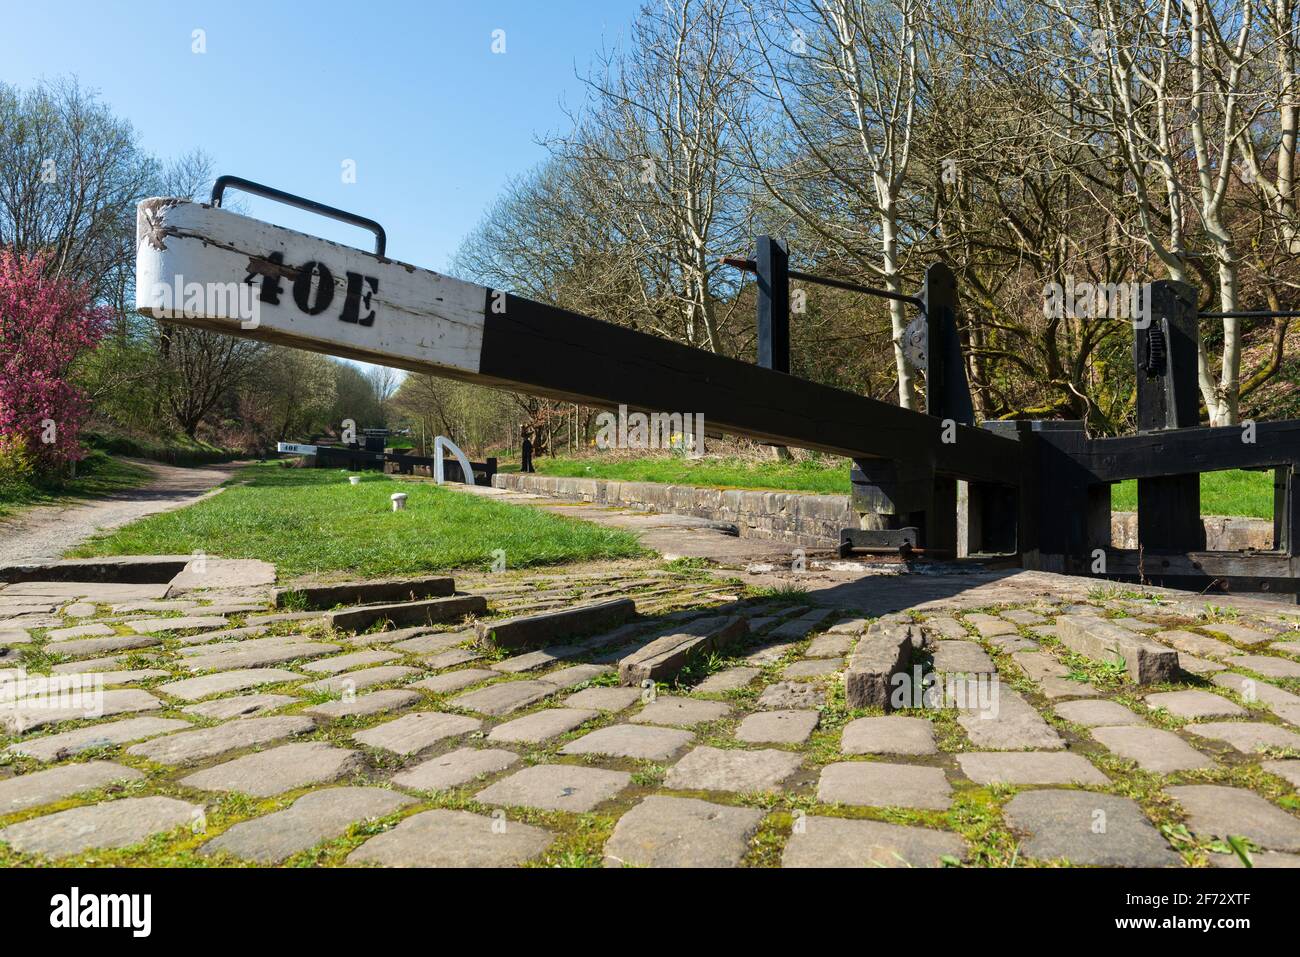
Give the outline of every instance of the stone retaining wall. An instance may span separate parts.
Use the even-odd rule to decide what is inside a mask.
[[[735,525],[741,537],[773,539],[816,548],[837,545],[841,528],[858,526],[858,518],[845,495],[819,495],[769,491],[727,490],[680,485],[500,472],[493,477],[493,485],[498,488],[607,505],[691,516]],[[1273,526],[1270,520],[1216,516],[1204,517],[1209,550],[1233,551],[1245,548],[1266,550],[1272,547]],[[1136,512],[1115,512],[1112,516],[1112,542],[1118,548],[1136,548]]]
[[[847,496],[802,494],[782,492],[718,489],[657,483],[549,476],[537,474],[499,473],[493,477],[493,485],[498,488],[609,505],[691,516],[735,525],[740,536],[784,541],[799,545],[825,547],[837,544],[841,528],[857,526],[857,515],[849,508]]]
[[[1202,521],[1205,528],[1208,551],[1235,551],[1244,549],[1269,550],[1273,548],[1273,521],[1265,519],[1219,516],[1203,516]],[[1115,547],[1133,549],[1137,548],[1137,516],[1135,512],[1116,512],[1112,514],[1111,527],[1112,542]]]

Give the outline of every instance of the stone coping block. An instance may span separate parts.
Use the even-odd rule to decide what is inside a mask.
[[[478,642],[500,648],[510,649],[549,645],[560,639],[595,633],[626,622],[636,615],[636,605],[632,599],[624,598],[494,621],[479,621],[475,626]]]
[[[453,596],[455,592],[454,578],[446,576],[436,576],[411,579],[390,579],[371,581],[358,581],[282,587],[273,590],[274,607],[284,608],[291,602],[307,609],[326,610],[342,605],[349,606],[373,603],[402,603],[432,598]]]
[[[1130,678],[1139,685],[1174,681],[1179,673],[1178,652],[1138,633],[1090,615],[1063,615],[1057,619],[1057,637],[1071,650],[1098,661],[1111,662],[1122,659]]]
[[[694,621],[678,631],[657,637],[619,662],[619,680],[622,685],[640,685],[644,680],[663,681],[675,676],[696,656],[731,646],[748,634],[748,621],[742,616],[717,616]]]
[[[850,708],[879,708],[887,712],[893,710],[894,674],[906,672],[911,665],[913,646],[911,630],[904,625],[866,634],[858,643],[849,659],[848,669],[843,673],[846,700]]]
[[[365,605],[325,613],[322,617],[329,627],[345,631],[361,632],[380,622],[388,622],[397,627],[424,625],[456,621],[472,615],[483,615],[487,613],[487,600],[480,595],[457,595],[456,596],[390,604]]]

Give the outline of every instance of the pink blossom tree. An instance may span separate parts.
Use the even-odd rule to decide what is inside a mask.
[[[0,440],[23,443],[38,469],[48,470],[83,457],[77,437],[89,405],[82,391],[69,381],[70,366],[82,351],[95,346],[108,329],[110,311],[92,304],[89,291],[69,281],[42,276],[43,262],[40,257],[16,255],[9,249],[0,249]]]

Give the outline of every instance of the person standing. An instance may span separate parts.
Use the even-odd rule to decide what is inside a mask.
[[[533,444],[530,437],[530,431],[524,428],[521,433],[522,434],[521,451],[521,472],[526,473],[530,473],[534,472],[532,461]]]

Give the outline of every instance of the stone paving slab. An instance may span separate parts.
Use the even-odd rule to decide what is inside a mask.
[[[1153,637],[1157,640],[1169,645],[1181,652],[1196,656],[1212,658],[1221,658],[1238,653],[1231,645],[1216,639],[1183,630],[1158,631]]]
[[[676,790],[723,791],[741,793],[775,790],[786,780],[798,771],[802,764],[802,755],[795,753],[770,749],[758,750],[725,750],[700,745],[691,751],[669,770],[664,783],[667,788]]]
[[[279,716],[275,717],[252,717],[212,727],[185,731],[133,745],[127,749],[127,753],[162,764],[175,765],[201,761],[240,749],[262,745],[312,731],[314,722],[306,716]]]
[[[1077,700],[1056,703],[1053,707],[1057,714],[1064,719],[1089,728],[1119,726],[1144,726],[1148,723],[1132,710],[1116,702],[1108,700]]]
[[[434,694],[446,694],[458,691],[486,680],[498,677],[498,673],[486,669],[470,668],[448,672],[410,683],[407,688],[426,690]]]
[[[1119,757],[1133,761],[1144,770],[1157,773],[1170,773],[1189,770],[1214,768],[1216,764],[1210,757],[1199,751],[1173,732],[1149,727],[1114,727],[1095,727],[1091,733],[1096,740]]]
[[[314,681],[302,686],[304,690],[311,692],[322,692],[332,694],[346,694],[397,681],[419,673],[419,669],[403,666],[379,666],[346,673]]]
[[[310,785],[332,782],[362,770],[364,766],[358,753],[317,742],[303,742],[283,745],[264,751],[244,756],[185,777],[178,783],[200,790],[244,793],[256,797],[267,797]]]
[[[214,670],[252,669],[331,654],[340,650],[340,646],[328,643],[303,641],[253,648],[243,648],[221,653],[212,653],[185,658],[182,664],[192,672],[198,672]],[[203,646],[207,650],[213,646]]]
[[[747,743],[802,744],[808,740],[819,723],[820,715],[817,711],[779,710],[753,713],[744,718],[736,729],[736,740]]]
[[[192,727],[187,721],[154,717],[140,717],[104,723],[51,735],[33,738],[9,745],[5,751],[30,757],[45,762],[61,760],[87,750],[114,746]]]
[[[1167,793],[1181,806],[1187,817],[1187,826],[1194,834],[1217,837],[1242,836],[1267,849],[1293,852],[1300,851],[1300,819],[1278,808],[1259,795],[1247,789],[1215,785],[1188,785],[1166,789]]]
[[[428,760],[394,776],[392,782],[397,786],[414,790],[435,791],[451,789],[471,782],[481,777],[503,771],[517,762],[520,758],[515,753],[502,749],[480,749],[464,747]]]
[[[156,690],[166,695],[188,701],[198,701],[209,697],[268,684],[274,684],[304,680],[303,676],[295,672],[282,669],[259,668],[255,669],[236,669],[159,685]]]
[[[942,769],[917,765],[903,765],[878,762],[855,761],[830,764],[822,769],[817,791],[818,800],[827,803],[872,807],[902,807],[945,811],[951,804],[951,788]]]
[[[428,749],[449,738],[456,737],[476,731],[482,726],[482,721],[475,718],[438,712],[416,712],[356,733],[352,737],[358,743],[403,755],[415,754]]]
[[[763,817],[763,811],[714,804],[695,799],[654,795],[647,798],[620,818],[604,849],[606,866],[665,867],[734,867],[740,865]]]
[[[738,666],[714,673],[703,680],[692,688],[692,692],[711,693],[721,693],[747,687],[761,672],[761,668],[742,666]]]
[[[1226,670],[1227,666],[1217,662],[1180,652],[1179,661],[1180,669],[1186,674],[1196,676],[1203,676]]]
[[[273,865],[324,841],[343,836],[354,823],[387,816],[414,802],[411,798],[385,789],[373,787],[332,787],[306,794],[296,800],[289,808],[234,825],[199,849],[202,854],[227,853],[239,858]]]
[[[84,677],[93,680],[101,681],[105,687],[116,687],[124,685],[137,683],[147,680],[169,676],[170,672],[158,669],[138,669],[101,672],[82,672]]]
[[[538,744],[573,730],[588,721],[599,716],[600,711],[569,708],[549,708],[497,725],[487,736],[487,740],[514,743]]]
[[[101,637],[107,637],[115,635],[114,629],[100,622],[82,625],[47,630],[46,637],[52,643],[56,643],[74,639]]]
[[[201,644],[186,644],[186,638],[177,639],[181,645],[177,652],[180,658],[188,660],[199,658],[211,658],[215,660],[223,660],[219,656],[242,654],[252,651],[275,649],[283,649],[293,646],[311,645],[320,643],[311,635],[273,635],[261,637],[240,636],[230,640],[215,641]],[[234,635],[233,631],[228,634]]]
[[[20,853],[39,854],[53,858],[68,856],[93,848],[120,848],[140,843],[152,835],[190,824],[202,810],[200,806],[167,797],[153,796],[123,799],[70,809],[21,822],[0,830],[0,842],[4,842]]]
[[[1018,634],[1015,624],[994,616],[980,613],[965,615],[965,622],[975,627],[980,637],[987,639],[1000,636]],[[963,634],[953,634],[949,637],[961,638],[966,636],[963,629]]]
[[[969,752],[956,755],[963,773],[977,784],[1044,785],[1091,785],[1104,786],[1110,783],[1108,778],[1081,755],[1064,752]]]
[[[640,689],[623,687],[592,687],[572,694],[564,700],[565,707],[615,712],[624,710],[640,700],[642,693]]]
[[[1245,715],[1246,710],[1223,696],[1200,690],[1189,690],[1159,693],[1147,695],[1143,700],[1148,707],[1162,709],[1175,716],[1191,719],[1214,717],[1233,717]]]
[[[422,663],[427,667],[434,670],[440,670],[484,658],[483,653],[462,648],[453,648],[443,652],[422,658]]]
[[[1227,744],[1239,752],[1250,754],[1265,748],[1300,749],[1300,733],[1276,725],[1259,722],[1229,722],[1225,721],[1190,725],[1185,729],[1194,735]]]
[[[489,667],[502,673],[513,674],[548,666],[582,653],[583,649],[581,645],[569,645],[537,650],[514,656],[494,663]]]
[[[619,724],[596,730],[564,745],[559,752],[564,755],[597,755],[657,761],[668,761],[694,740],[694,732],[670,728]]]
[[[219,699],[186,706],[181,709],[184,713],[219,721],[243,718],[259,715],[297,702],[301,700],[290,695],[259,693]]]
[[[939,642],[933,653],[933,670],[942,673],[989,674],[996,672],[996,668],[993,661],[977,643],[970,641],[949,640]]]
[[[608,666],[592,663],[585,663],[572,665],[562,669],[542,675],[539,680],[551,684],[559,689],[564,690],[576,688],[596,678],[613,673],[614,669]]]
[[[349,855],[348,862],[355,864],[375,864],[393,867],[501,867],[517,865],[541,855],[555,839],[552,833],[540,827],[461,811],[434,809],[406,818],[393,829],[372,838]]]
[[[193,616],[185,617],[129,620],[123,623],[132,630],[141,634],[153,634],[186,630],[208,630],[226,627],[229,623],[224,616]]]
[[[348,717],[365,716],[389,712],[412,706],[424,700],[417,692],[399,689],[387,689],[356,696],[352,698],[329,702],[304,709],[304,714],[328,720],[335,720]]]
[[[377,649],[370,649],[333,657],[325,658],[307,662],[302,665],[303,670],[320,674],[338,674],[357,667],[376,665],[402,658],[401,654]]]
[[[580,813],[592,810],[599,805],[618,796],[632,782],[630,773],[576,765],[546,764],[529,767],[510,775],[476,794],[476,800],[486,804],[523,807]]]
[[[843,660],[834,658],[821,658],[797,661],[786,666],[782,671],[782,677],[791,680],[805,680],[828,679],[834,676],[845,668]]]
[[[849,653],[854,643],[853,632],[849,634],[825,634],[813,639],[805,653],[807,658],[842,658]]]
[[[1260,763],[1262,769],[1285,779],[1295,788],[1300,789],[1300,759],[1287,759],[1283,760],[1268,761]]]
[[[64,674],[83,674],[117,669],[125,665],[127,660],[126,654],[109,656],[71,661],[53,665],[50,669],[50,673],[55,675]]]
[[[1059,750],[1065,747],[1064,741],[1023,697],[1004,684],[999,686],[995,708],[969,709],[959,713],[958,722],[967,733],[976,748],[984,750],[1021,750],[1027,748],[1046,750]]]
[[[112,635],[111,637],[91,638],[48,643],[45,647],[46,653],[74,657],[81,657],[89,655],[102,655],[106,653],[135,650],[161,645],[161,640],[153,637]]]
[[[1271,678],[1300,678],[1300,662],[1277,657],[1258,655],[1234,655],[1225,659],[1227,664],[1246,669]]]
[[[535,703],[555,693],[558,686],[545,681],[535,680],[502,681],[486,687],[458,695],[449,702],[451,706],[492,716],[503,715]]]
[[[1236,643],[1250,646],[1269,643],[1277,638],[1275,634],[1232,623],[1216,623],[1200,626],[1205,630],[1224,636]]]
[[[1020,609],[1011,609],[1000,612],[1000,616],[1019,625],[1029,626],[1042,624],[1044,620],[1042,616],[1034,612]]]
[[[0,704],[0,727],[12,733],[22,733],[65,721],[109,717],[122,714],[161,710],[162,702],[147,691],[135,689],[121,689],[107,690],[97,693],[89,687],[62,698],[51,696],[58,703],[50,704],[31,703],[49,699],[31,698]]]
[[[966,845],[958,835],[944,831],[872,821],[835,818],[808,815],[802,819],[802,828],[796,828],[790,837],[782,856],[782,866],[796,868],[855,868],[942,867],[945,858],[960,861],[966,854]]]
[[[1295,695],[1265,681],[1234,673],[1223,673],[1212,676],[1210,680],[1213,684],[1237,692],[1248,703],[1262,703],[1275,711],[1280,707],[1300,707],[1300,695]]]
[[[138,770],[107,761],[89,761],[22,775],[0,781],[0,816],[6,815],[62,800],[73,795],[103,787],[115,782],[141,780],[146,776]]]
[[[816,710],[825,704],[826,692],[814,685],[802,682],[782,681],[769,685],[757,698],[757,708],[768,710]]]
[[[1253,868],[1260,869],[1284,868],[1289,869],[1300,868],[1300,855],[1280,852],[1263,851],[1250,853]],[[1208,857],[1210,866],[1218,868],[1241,869],[1246,867],[1235,853],[1230,854],[1210,853]]]
[[[429,654],[447,650],[468,641],[474,636],[468,632],[438,633],[425,633],[397,641],[398,635],[410,630],[406,629],[401,632],[383,632],[373,637],[392,636],[385,641],[393,642],[388,646],[393,650],[405,654]],[[421,632],[428,632],[427,628],[414,629]],[[361,637],[353,639],[354,643]]]
[[[932,724],[927,719],[899,716],[859,718],[846,724],[841,735],[841,751],[846,754],[891,754],[924,755],[937,753]]]
[[[1066,859],[1075,864],[1132,867],[1166,867],[1179,865],[1182,861],[1142,812],[1138,804],[1130,799],[1103,794],[1063,790],[1036,790],[1019,793],[1004,807],[1004,817],[1012,830],[1027,835],[1020,847],[1025,856],[1043,860]]]
[[[727,716],[732,710],[730,705],[713,701],[661,695],[657,697],[638,713],[630,719],[632,723],[661,725],[675,727],[689,727],[718,720]]]

